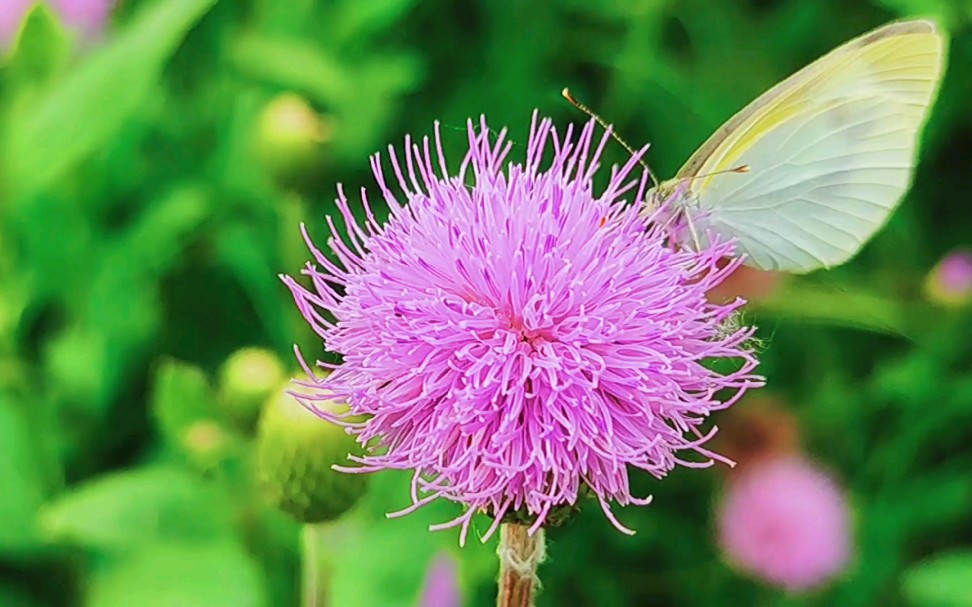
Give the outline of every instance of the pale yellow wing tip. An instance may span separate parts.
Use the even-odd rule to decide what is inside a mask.
[[[851,42],[854,47],[863,47],[883,39],[895,36],[913,34],[932,34],[940,37],[939,29],[936,22],[930,19],[913,19],[893,22],[877,28],[863,35]]]

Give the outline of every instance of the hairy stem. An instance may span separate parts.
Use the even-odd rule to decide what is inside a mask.
[[[501,536],[497,553],[500,559],[500,568],[497,607],[532,607],[534,603],[534,595],[539,586],[537,571],[538,565],[546,558],[544,532],[542,528],[532,535],[528,535],[528,527],[519,524],[507,523],[502,525],[500,532]]]

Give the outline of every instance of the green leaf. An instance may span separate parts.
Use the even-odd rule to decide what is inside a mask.
[[[908,315],[903,306],[896,302],[876,294],[848,288],[812,284],[808,281],[791,280],[786,282],[770,297],[757,303],[759,311],[788,319],[861,329],[881,333],[905,336],[910,334],[907,322]]]
[[[366,3],[352,1],[339,4],[334,11],[334,16],[328,23],[330,34],[327,42],[334,47],[356,43],[360,45],[363,40],[383,34],[402,20],[411,9],[417,4],[416,0],[372,0]]]
[[[203,544],[152,543],[114,563],[110,563],[94,573],[90,581],[86,605],[90,607],[172,607],[215,607],[222,606],[245,607],[260,607],[267,604],[265,584],[262,574],[249,555],[235,541]]]
[[[14,46],[14,52],[7,67],[10,71],[12,79],[22,81],[38,81],[55,74],[65,66],[71,54],[72,46],[70,38],[62,27],[57,17],[47,5],[38,3],[29,11]]]
[[[388,519],[382,513],[401,508],[408,501],[410,474],[386,471],[374,476],[369,490],[356,511],[358,518],[350,521],[347,528],[348,537],[330,546],[329,558],[333,559],[332,605],[381,605],[385,607],[412,607],[420,590],[428,565],[438,551],[456,551],[459,528],[441,531],[429,531],[429,525],[446,522],[462,513],[457,505],[440,500],[400,518]],[[496,574],[496,535],[486,545],[478,540],[489,524],[483,520],[475,519],[468,536],[466,546],[456,553],[460,559],[460,576],[467,587],[472,587]],[[375,558],[377,555],[408,555],[408,558]]]
[[[173,443],[177,443],[181,441],[186,430],[196,421],[214,418],[215,394],[205,374],[197,367],[171,359],[165,359],[157,367],[150,403],[151,409],[161,432],[166,439]]]
[[[200,228],[208,212],[208,200],[200,190],[189,186],[176,188],[151,203],[121,237],[106,245],[107,250],[93,274],[87,277],[87,296],[71,311],[78,315],[74,323],[45,345],[47,372],[56,379],[55,387],[69,393],[74,408],[93,414],[104,412],[117,394],[131,370],[145,364],[148,348],[161,327],[162,313],[157,291],[157,282],[177,260],[186,240]]]
[[[422,65],[413,54],[374,54],[350,64],[348,57],[339,51],[322,49],[308,43],[277,37],[250,35],[237,42],[233,47],[231,57],[235,67],[245,74],[281,88],[300,91],[335,118],[336,136],[329,144],[337,156],[355,158],[373,151],[398,107],[398,97],[415,87],[422,75]]]
[[[47,536],[56,542],[78,544],[89,548],[109,551],[126,549],[161,539],[191,540],[226,536],[230,530],[230,506],[216,490],[188,473],[179,469],[163,466],[152,466],[104,476],[80,485],[44,507],[41,513],[41,525]]]
[[[331,602],[335,605],[381,605],[385,607],[410,607],[414,604],[429,564],[435,552],[436,543],[425,526],[417,524],[406,517],[400,520],[376,522],[350,533],[343,549],[335,556],[331,592]],[[379,555],[407,555],[409,558],[375,558]]]
[[[277,347],[286,350],[294,341],[294,336],[289,333],[285,321],[287,317],[280,314],[280,308],[285,296],[280,289],[281,284],[276,277],[273,243],[268,244],[258,230],[244,225],[237,224],[229,226],[220,232],[216,242],[217,251],[222,264],[237,280],[246,291],[266,330]],[[294,239],[300,239],[295,229]]]
[[[6,176],[15,197],[27,196],[50,185],[117,134],[154,88],[166,62],[178,47],[188,31],[217,0],[159,0],[140,12],[119,35],[89,57],[73,72],[24,113],[17,113],[9,126],[3,156],[8,164]]]
[[[75,325],[65,329],[44,344],[44,373],[51,381],[52,391],[56,394],[67,396],[72,410],[84,413],[87,417],[96,416],[104,411],[109,401],[104,391],[107,384],[105,378],[111,372],[109,339],[105,334]],[[140,318],[141,311],[132,315]]]
[[[936,556],[911,568],[905,573],[902,585],[903,593],[912,607],[972,607],[972,550],[966,549]]]
[[[17,266],[29,279],[36,300],[55,294],[73,302],[89,285],[92,266],[99,259],[102,243],[98,238],[93,219],[77,201],[68,197],[41,195],[32,199],[29,204],[20,205],[6,219],[6,227],[11,234],[16,234],[21,246]]]
[[[348,103],[353,97],[353,76],[338,60],[311,44],[286,38],[251,35],[239,39],[232,49],[231,58],[235,66],[246,74],[269,82],[282,88],[300,91],[310,96],[317,102],[327,106]]]
[[[35,522],[36,512],[46,498],[45,484],[35,451],[36,441],[32,438],[28,422],[7,395],[0,393],[0,489],[0,553],[16,553],[27,550],[32,550],[42,545]]]
[[[121,342],[139,342],[137,337],[150,335],[157,320],[158,304],[154,286],[176,262],[186,243],[201,227],[208,214],[208,198],[197,188],[186,186],[177,188],[151,203],[121,237],[112,243],[92,281],[91,291],[83,311],[84,325],[110,336]]]
[[[128,275],[135,274],[156,280],[168,270],[182,252],[187,240],[202,227],[211,210],[208,194],[201,188],[194,185],[180,185],[173,188],[164,195],[151,202],[115,246],[111,263],[119,266],[110,268],[112,275],[124,269]]]
[[[28,595],[13,587],[4,586],[0,586],[0,604],[4,607],[35,607],[40,604],[28,596]]]

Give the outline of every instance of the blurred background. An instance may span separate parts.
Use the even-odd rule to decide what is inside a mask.
[[[308,256],[297,228],[302,219],[321,236],[340,180],[351,193],[370,183],[368,155],[442,121],[446,148],[461,154],[465,120],[485,113],[494,129],[507,124],[514,142],[523,142],[534,107],[562,124],[583,119],[559,95],[567,85],[636,145],[651,141],[650,164],[666,177],[727,117],[777,81],[840,43],[892,19],[932,15],[951,37],[948,72],[927,128],[913,189],[887,226],[855,260],[836,270],[793,279],[741,271],[713,298],[742,294],[752,300],[744,319],[759,325],[766,390],[718,416],[720,448],[741,463],[737,469],[677,470],[664,480],[634,477],[640,494],[654,493],[654,505],[617,512],[637,536],[620,535],[593,506],[550,533],[540,605],[796,606],[801,605],[956,607],[972,605],[972,262],[972,211],[967,201],[972,182],[972,4],[965,0],[732,0],[582,0],[448,2],[441,0],[61,0],[43,5],[21,0],[0,0],[0,565],[0,605],[5,606],[333,606],[491,605],[495,595],[495,542],[459,548],[455,531],[429,533],[426,526],[457,514],[447,503],[390,521],[383,514],[408,505],[408,478],[386,472],[354,486],[330,478],[329,459],[344,444],[293,411],[271,417],[285,379],[296,371],[294,342],[311,358],[321,353],[276,274],[297,272]],[[799,472],[760,482],[759,471],[785,459],[824,483],[798,482]],[[612,145],[605,160],[621,163],[626,153]],[[734,515],[730,502],[760,517]]]

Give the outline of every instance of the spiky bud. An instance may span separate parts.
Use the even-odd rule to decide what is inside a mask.
[[[257,430],[256,471],[259,484],[270,501],[303,523],[315,523],[335,519],[351,508],[364,493],[367,487],[367,476],[337,472],[331,468],[336,464],[347,464],[348,453],[362,454],[361,447],[341,427],[320,418],[300,404],[292,395],[283,390],[269,399],[263,411]],[[347,407],[331,402],[317,404],[335,413],[343,412]]]

